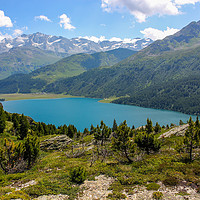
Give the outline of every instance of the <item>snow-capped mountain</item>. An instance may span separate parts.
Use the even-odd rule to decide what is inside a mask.
[[[13,39],[8,38],[3,39],[0,43],[0,53],[6,52],[10,50],[11,48],[16,47],[22,47],[20,46],[31,47],[29,46],[37,47],[43,50],[54,51],[52,52],[61,53],[65,53],[71,55],[71,54],[82,53],[91,53],[111,50],[119,48],[127,48],[129,49],[138,51],[147,46],[153,42],[151,39],[142,39],[138,38],[130,40],[120,41],[111,41],[107,40],[99,41],[94,41],[84,38],[78,37],[80,38],[76,38],[68,39],[60,36],[56,36],[46,35],[38,32],[33,34],[27,35],[24,34],[20,36]]]

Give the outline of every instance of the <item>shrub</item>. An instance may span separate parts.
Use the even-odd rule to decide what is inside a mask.
[[[27,194],[22,191],[15,191],[9,194],[7,194],[1,197],[1,200],[5,200],[16,199],[31,200],[31,199]]]
[[[173,177],[169,177],[171,176],[167,177],[167,178],[163,180],[163,184],[167,186],[176,186],[178,183],[179,182],[177,178]]]
[[[160,187],[160,185],[156,183],[150,183],[146,185],[146,189],[149,190],[158,190]]]
[[[72,169],[71,168],[70,175],[70,180],[75,183],[79,184],[83,183],[86,179],[87,175],[86,170],[82,167],[77,167]]]
[[[163,193],[161,192],[154,192],[152,198],[156,200],[158,200],[162,199],[163,195]]]
[[[108,194],[107,198],[110,199],[114,200],[119,199],[126,199],[127,198],[126,195],[119,192],[113,192],[112,194]]]

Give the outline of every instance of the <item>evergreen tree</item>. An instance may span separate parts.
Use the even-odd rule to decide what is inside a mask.
[[[189,154],[189,158],[190,162],[192,161],[192,157],[193,149],[199,146],[199,128],[197,127],[195,127],[195,125],[191,117],[190,116],[189,123],[188,121],[189,125],[188,130],[186,130],[184,138],[184,144],[185,144]]]
[[[155,133],[160,133],[161,129],[161,126],[157,123],[159,122],[156,122],[156,126],[154,128]]]
[[[113,132],[117,130],[117,124],[115,118],[113,122],[113,126],[112,130]]]
[[[12,116],[12,120],[14,129],[16,129],[16,131],[19,127],[19,119],[18,114],[14,113]]]
[[[29,133],[25,139],[24,137],[24,160],[27,160],[28,164],[28,168],[32,167],[31,166],[31,164],[33,164],[36,160],[39,155],[40,145],[38,137],[34,136],[31,136]]]
[[[71,138],[75,137],[74,136],[77,132],[77,130],[75,126],[70,124],[68,127],[68,131],[67,136]]]
[[[3,132],[6,126],[6,120],[4,112],[3,107],[0,106],[0,133],[4,133]]]
[[[196,117],[195,126],[196,128],[200,128],[200,124],[199,121],[198,116]]]
[[[87,129],[89,128],[85,128],[83,132],[84,136],[91,134],[89,133],[91,132]]]
[[[140,149],[144,151],[149,155],[151,152],[155,152],[159,151],[159,150],[161,147],[161,145],[159,141],[155,137],[153,134],[149,134],[145,132],[141,133],[140,132],[137,136],[136,135],[135,142]]]
[[[22,140],[27,136],[29,128],[29,124],[27,118],[22,114],[20,122],[20,127],[18,133],[20,141],[21,140]]]
[[[95,128],[92,124],[90,128],[90,133],[91,135],[95,133]]]
[[[179,123],[179,125],[183,125],[184,124],[182,120],[180,120]]]
[[[149,134],[153,132],[153,127],[152,122],[148,117],[147,120],[147,125],[145,127],[146,132]]]
[[[114,151],[118,151],[118,152],[123,154],[128,161],[129,163],[133,162],[133,160],[131,158],[132,154],[133,156],[135,152],[135,146],[134,142],[132,138],[130,138],[130,129],[127,125],[126,121],[125,121],[117,128],[116,132],[115,137],[112,138],[112,148]]]
[[[64,126],[61,126],[60,130],[60,134],[67,135],[68,135],[68,128],[66,124],[62,125]]]
[[[101,121],[101,123],[100,128],[98,125],[94,134],[94,137],[96,141],[100,141],[101,146],[105,145],[104,144],[110,136],[111,132],[111,129],[107,126],[105,125],[103,121]]]

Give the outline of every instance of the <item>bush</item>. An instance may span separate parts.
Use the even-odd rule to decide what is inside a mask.
[[[177,178],[173,177],[167,177],[167,178],[163,180],[163,184],[167,186],[176,186],[178,183],[179,182]]]
[[[79,184],[83,183],[86,179],[87,175],[86,170],[82,167],[77,167],[72,169],[71,168],[70,175],[70,180],[75,183]]]
[[[31,200],[32,199],[28,196],[30,195],[28,195],[22,191],[15,191],[9,194],[7,194],[1,197],[1,200],[5,200],[16,199]]]
[[[127,198],[126,195],[119,192],[113,192],[112,194],[108,194],[107,198],[110,199],[114,200],[119,199],[126,199]]]
[[[158,200],[162,199],[163,195],[163,193],[161,192],[154,192],[152,198],[156,200]]]
[[[160,185],[156,183],[150,183],[146,185],[146,189],[149,190],[158,190],[160,187]]]

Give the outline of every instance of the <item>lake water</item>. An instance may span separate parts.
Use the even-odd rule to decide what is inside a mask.
[[[138,127],[146,124],[146,119],[149,118],[153,121],[153,125],[157,122],[161,125],[172,124],[170,123],[178,124],[181,119],[184,123],[189,119],[189,115],[184,114],[177,112],[161,110],[145,108],[134,106],[113,104],[99,103],[99,99],[81,98],[64,98],[60,99],[48,99],[26,100],[9,101],[3,102],[4,109],[9,112],[14,113],[22,113],[33,118],[36,122],[44,122],[48,124],[54,124],[57,126],[65,124],[72,124],[76,126],[78,130],[82,131],[86,128],[90,128],[91,123],[95,126],[102,120],[112,128],[114,117],[119,125],[123,120],[127,120],[128,125]]]

